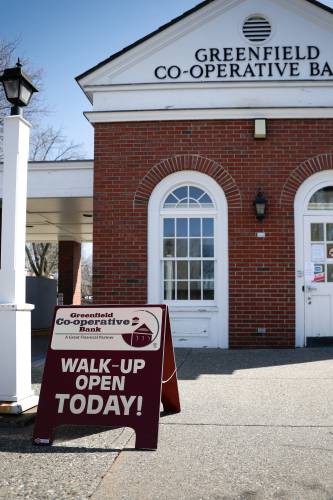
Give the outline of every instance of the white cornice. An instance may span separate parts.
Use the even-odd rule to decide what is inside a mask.
[[[28,171],[39,171],[43,172],[54,171],[59,171],[63,170],[67,172],[75,170],[93,170],[94,166],[94,160],[64,160],[62,161],[28,161]],[[0,172],[4,171],[3,170],[3,164],[4,163],[0,162]]]
[[[333,87],[333,80],[259,80],[251,81],[245,80],[243,81],[224,81],[215,81],[211,82],[203,81],[198,82],[156,83],[135,83],[131,84],[103,85],[89,85],[84,88],[88,92],[121,92],[126,91],[133,92],[145,90],[175,90],[212,89],[233,89],[256,88],[281,88],[281,86],[294,88],[295,87]]]
[[[188,109],[166,110],[150,110],[128,111],[115,111],[85,112],[84,114],[90,123],[128,122],[147,121],[189,120],[213,120],[236,119],[252,119],[256,118],[277,119],[306,119],[317,118],[322,119],[329,118],[333,118],[333,107],[320,107],[294,108],[290,107],[284,108],[271,108],[252,108],[208,109]]]

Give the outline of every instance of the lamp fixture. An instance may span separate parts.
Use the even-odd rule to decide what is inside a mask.
[[[38,90],[32,83],[30,79],[22,70],[22,65],[18,59],[16,66],[17,67],[5,69],[0,79],[3,84],[7,100],[13,105],[11,109],[11,115],[22,115],[22,108],[29,104],[31,97],[34,92],[38,92]]]
[[[259,189],[253,202],[253,204],[255,211],[257,219],[261,221],[265,218],[266,214],[267,200],[264,195],[260,188]]]

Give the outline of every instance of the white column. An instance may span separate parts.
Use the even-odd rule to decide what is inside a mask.
[[[28,159],[30,124],[20,116],[11,116],[4,119],[4,157],[3,180],[2,221],[0,278],[0,413],[20,413],[36,405],[38,401],[32,390],[31,383],[31,311],[34,306],[25,303],[25,245],[26,223],[27,181],[27,163]]]

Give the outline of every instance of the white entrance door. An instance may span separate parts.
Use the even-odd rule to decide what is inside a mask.
[[[166,303],[169,307],[174,345],[178,347],[228,347],[228,295],[227,208],[224,193],[214,180],[204,174],[184,171],[168,176],[153,191],[149,206],[149,221],[148,226],[149,254],[148,295],[150,303]]]
[[[333,337],[333,216],[324,215],[304,216],[304,280],[305,314],[305,334],[306,338],[313,337]]]

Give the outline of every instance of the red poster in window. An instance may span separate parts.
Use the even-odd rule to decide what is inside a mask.
[[[65,424],[132,427],[136,433],[136,449],[157,449],[160,406],[161,400],[165,411],[180,412],[180,406],[175,361],[167,306],[87,306],[87,307],[75,306],[61,306],[56,308],[51,337],[47,355],[33,439],[34,444],[52,444],[54,427]],[[162,375],[165,382],[162,386]]]

